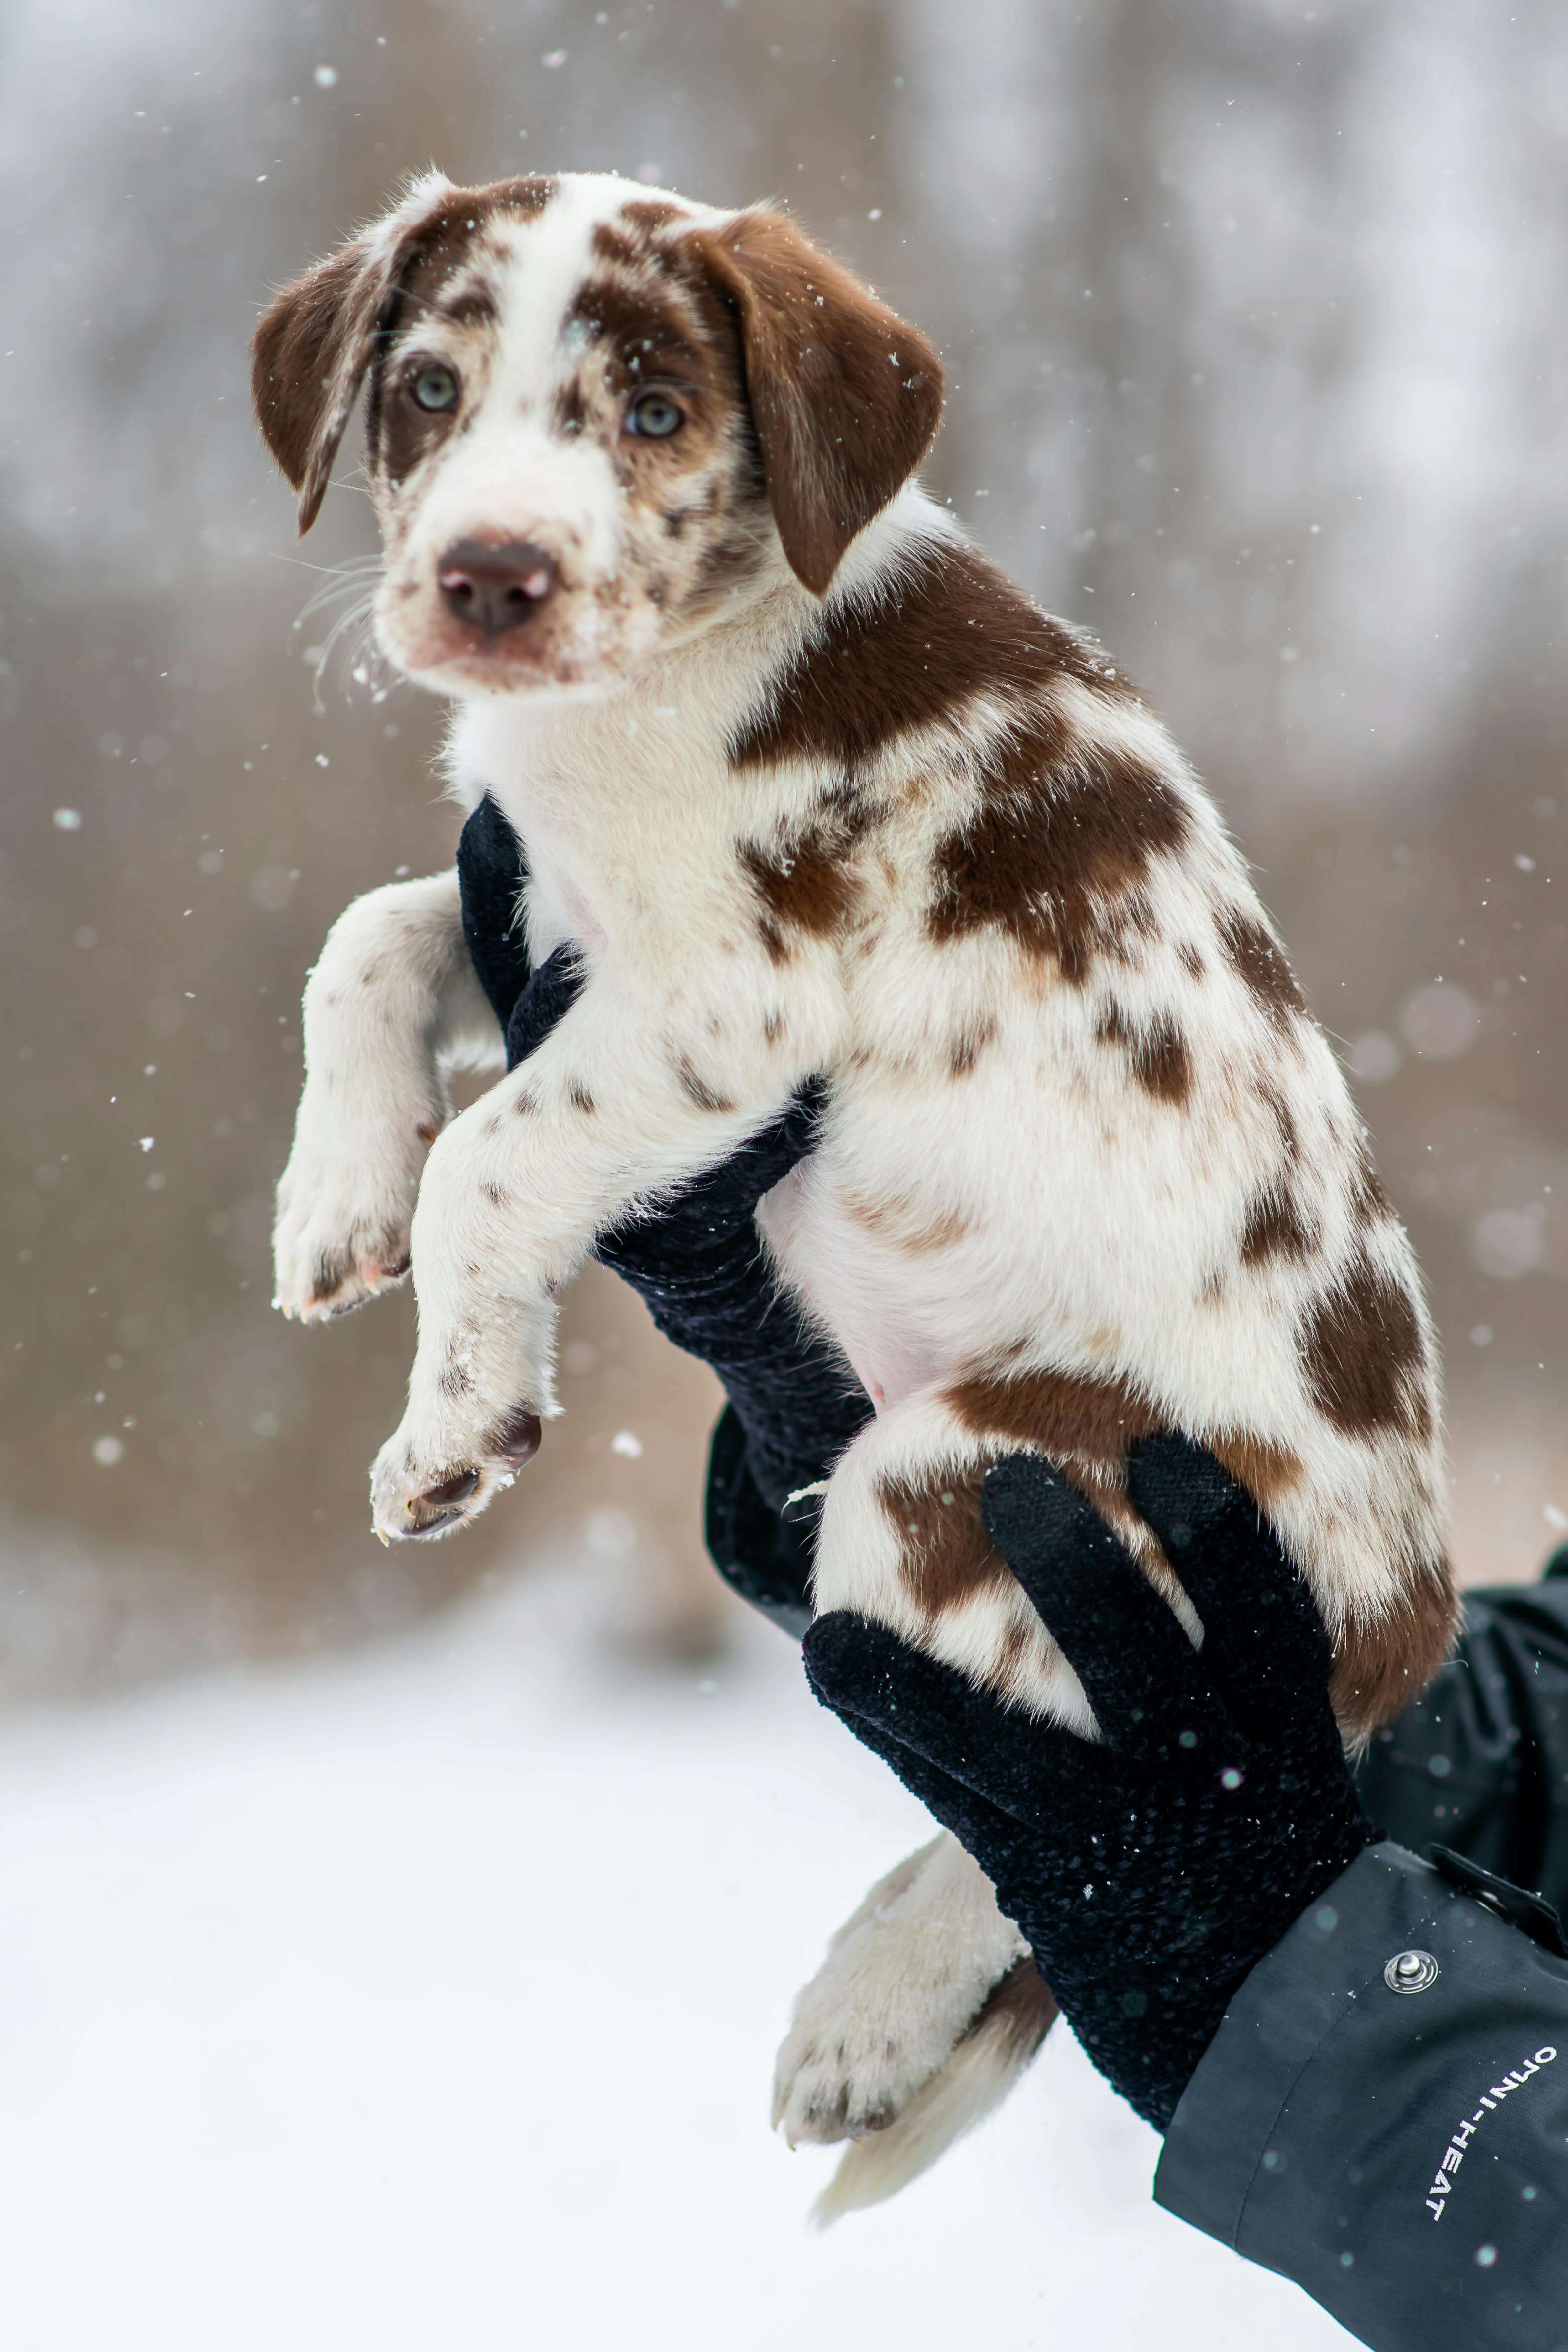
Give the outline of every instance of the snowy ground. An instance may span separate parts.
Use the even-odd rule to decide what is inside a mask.
[[[803,2221],[827,2159],[788,2153],[765,2127],[770,2058],[794,1989],[869,1880],[926,1833],[919,1810],[807,1698],[791,1647],[762,1626],[718,1676],[643,1675],[596,1652],[579,1581],[563,1570],[529,1580],[395,1646],[344,1663],[189,1685],[88,1711],[15,1721],[0,1734],[0,2352],[420,2352],[544,2346],[743,2352],[1007,2346],[1317,2352],[1350,2342],[1289,2286],[1249,2271],[1150,2204],[1155,2139],[1102,2088],[1060,2029],[1010,2108],[900,2200],[818,2237]]]

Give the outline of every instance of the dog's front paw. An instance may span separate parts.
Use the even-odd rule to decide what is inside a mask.
[[[957,2045],[997,1981],[1028,1948],[1015,1927],[1000,1916],[987,1882],[954,1841],[944,1835],[887,1874],[835,1937],[826,1961],[801,1995],[776,2063],[772,2121],[792,2146],[861,2139],[895,2123]]]
[[[304,1119],[279,1188],[274,1232],[274,1304],[286,1315],[306,1322],[323,1322],[343,1315],[406,1278],[410,1269],[410,1227],[424,1160],[437,1129],[434,1118],[423,1118],[369,1137],[350,1131],[334,1133],[330,1124]]]
[[[445,1535],[474,1517],[511,1482],[538,1449],[542,1432],[541,1412],[523,1402],[481,1428],[464,1427],[456,1416],[416,1417],[412,1411],[378,1455],[371,1473],[373,1528],[383,1542]]]

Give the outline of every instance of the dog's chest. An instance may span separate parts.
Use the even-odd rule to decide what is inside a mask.
[[[529,868],[528,922],[531,953],[538,961],[567,939],[647,961],[651,985],[674,937],[685,936],[689,952],[697,955],[715,919],[717,897],[734,897],[742,886],[726,802],[722,738],[701,713],[654,691],[592,703],[529,707],[514,697],[464,710],[453,729],[448,762],[463,803],[471,807],[489,791],[523,843]]]

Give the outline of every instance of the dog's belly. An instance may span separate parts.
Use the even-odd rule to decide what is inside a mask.
[[[1286,1439],[1301,1415],[1301,1381],[1294,1341],[1293,1266],[1270,1297],[1245,1285],[1214,1297],[1205,1276],[1236,1248],[1250,1194],[1269,1165],[1265,1150],[1230,1123],[1227,1149],[1199,1116],[1154,1119],[1141,1104],[1097,1101],[1067,1061],[1045,1066],[997,1053],[994,1070],[975,1072],[959,1102],[950,1088],[838,1089],[833,1130],[761,1205],[757,1221],[784,1279],[832,1335],[880,1412],[957,1377],[1025,1360],[1137,1389],[1177,1428],[1244,1425]]]
[[[951,1372],[964,1355],[956,1294],[944,1312],[940,1277],[912,1278],[909,1262],[869,1243],[864,1226],[851,1215],[820,1160],[801,1162],[760,1204],[756,1219],[783,1277],[835,1339],[879,1412]]]

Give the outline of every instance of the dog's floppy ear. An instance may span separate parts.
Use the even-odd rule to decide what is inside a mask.
[[[927,338],[885,306],[847,269],[813,247],[792,222],[775,212],[746,211],[697,237],[709,269],[739,318],[747,386],[773,513],[789,563],[805,586],[825,593],[848,542],[914,472],[934,436],[940,418],[943,380],[940,361]]]
[[[308,530],[319,511],[335,456],[374,349],[374,341],[416,240],[455,190],[442,175],[433,173],[419,180],[395,210],[276,296],[258,324],[252,341],[252,394],[257,416],[270,452],[299,497],[299,530]]]

